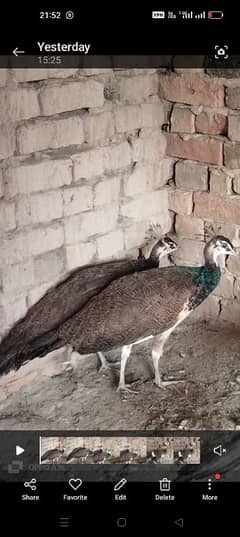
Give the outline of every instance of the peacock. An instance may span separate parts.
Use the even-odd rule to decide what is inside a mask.
[[[161,262],[161,259],[168,256],[170,261],[173,262],[172,256],[173,252],[177,250],[177,245],[175,241],[170,237],[166,236],[158,241],[151,249],[149,257],[146,259],[143,252],[143,248],[139,248],[139,254],[138,258],[146,261],[147,262],[152,261],[152,266],[148,268],[154,268],[154,266],[159,267]],[[103,352],[98,350],[97,355],[99,358],[101,365],[101,371],[107,370],[111,367],[107,362]],[[135,392],[132,389],[125,386],[126,390]],[[112,365],[112,366],[119,365],[119,361]],[[152,228],[153,231],[156,230],[156,226]],[[143,269],[147,271],[147,268]]]
[[[164,462],[164,458],[166,457],[167,453],[167,448],[155,448],[155,449],[151,451],[151,456],[150,461],[155,464],[158,464]]]
[[[154,338],[152,353],[155,372],[154,382],[160,388],[164,387],[159,370],[159,361],[162,355],[164,346],[171,334],[210,294],[216,287],[220,279],[221,273],[218,261],[219,255],[238,255],[229,239],[219,235],[209,240],[205,246],[204,253],[205,262],[203,266],[168,266],[161,269],[155,268],[123,276],[113,281],[97,295],[91,298],[85,306],[57,329],[37,338],[19,350],[15,349],[13,356],[9,356],[1,365],[1,372],[19,368],[25,360],[31,360],[38,356],[43,356],[52,350],[68,344],[75,350],[84,354],[93,353],[100,350],[104,352],[117,347],[122,347],[119,389],[125,388],[125,372],[126,362],[133,345],[137,344],[144,339]]]
[[[83,446],[79,447],[77,447],[73,449],[67,457],[67,462],[72,461],[70,460],[77,459],[86,460],[87,456],[91,453],[91,450]]]
[[[63,456],[64,450],[65,449],[61,449],[57,448],[55,449],[51,449],[44,453],[41,457],[41,461],[42,463],[45,461],[53,461],[53,463],[58,462],[62,454]]]
[[[98,464],[104,464],[107,460],[111,458],[112,454],[110,451],[100,448],[95,450],[94,450],[92,454],[92,457],[91,461],[90,458],[87,458],[87,463]]]
[[[0,373],[7,373],[9,369],[7,364],[11,362],[15,354],[17,355],[21,348],[27,348],[32,341],[54,329],[58,329],[65,321],[77,312],[81,310],[87,302],[105,288],[114,280],[124,275],[146,270],[159,266],[160,259],[164,256],[169,255],[177,248],[176,242],[167,236],[159,238],[160,234],[160,226],[152,226],[148,232],[151,239],[160,239],[155,243],[147,260],[141,253],[138,260],[131,260],[127,259],[107,262],[81,267],[72,272],[67,278],[60,282],[54,287],[48,290],[40,300],[30,308],[25,317],[16,323],[0,344]],[[104,354],[100,351],[98,355],[103,369],[108,367]],[[68,357],[72,352],[72,348],[68,344]],[[69,364],[68,360],[65,364]]]
[[[120,451],[119,462],[120,463],[129,464],[133,462],[139,455],[136,451],[132,450],[128,447],[126,447]]]

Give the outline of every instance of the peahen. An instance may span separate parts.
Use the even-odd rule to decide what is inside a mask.
[[[79,447],[77,447],[73,449],[67,457],[67,462],[71,461],[73,459],[79,459],[86,460],[87,456],[91,453],[91,450],[83,446]]]
[[[216,287],[220,279],[221,274],[217,259],[221,255],[238,255],[228,238],[219,235],[211,239],[204,247],[205,265],[197,267],[177,266],[164,267],[160,270],[156,268],[123,276],[112,282],[97,295],[92,298],[80,311],[69,319],[57,329],[50,332],[42,337],[36,339],[17,351],[2,364],[1,372],[20,367],[25,360],[30,360],[38,356],[43,356],[52,350],[68,344],[75,350],[84,354],[110,350],[123,345],[119,388],[125,388],[125,371],[126,361],[133,345],[144,339],[155,337],[152,353],[155,372],[155,384],[161,388],[163,384],[159,371],[159,361],[163,351],[164,345],[176,327],[188,317],[194,309],[200,305]]]
[[[50,460],[52,460],[54,464],[54,462],[58,462],[60,456],[64,453],[64,449],[60,449],[56,448],[57,449],[51,449],[44,453],[41,457],[41,462],[42,462]]]
[[[139,255],[138,259],[145,260],[146,264],[148,262],[149,266],[144,269],[152,268],[160,266],[161,260],[164,257],[169,256],[169,258],[172,262],[171,254],[177,250],[177,245],[175,241],[171,238],[166,236],[158,241],[151,249],[149,257],[146,259],[144,256],[142,248],[139,248]],[[110,367],[106,360],[103,352],[98,350],[97,354],[101,363],[101,370],[108,369]],[[150,266],[149,262],[150,260],[153,266]],[[71,352],[71,347],[70,350]]]
[[[32,341],[54,329],[58,329],[62,324],[74,314],[82,309],[87,302],[105,288],[114,280],[124,275],[146,270],[159,266],[160,258],[167,255],[171,254],[177,247],[176,243],[168,236],[157,241],[153,247],[147,260],[141,255],[139,259],[135,260],[126,259],[122,260],[106,262],[95,265],[84,266],[75,270],[64,280],[59,283],[54,287],[48,290],[44,296],[35,304],[30,308],[25,317],[16,323],[0,344],[0,373],[7,373],[12,367],[8,368],[9,358],[11,362],[15,354],[18,354],[21,348],[27,347]],[[99,357],[103,368],[108,366],[103,354],[99,351]],[[157,226],[150,230],[155,232],[155,239]],[[71,355],[72,349],[68,345],[68,351]],[[161,231],[157,230],[158,236]]]

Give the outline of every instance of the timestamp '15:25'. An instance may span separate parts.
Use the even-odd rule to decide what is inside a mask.
[[[62,62],[62,57],[60,56],[38,56],[38,62],[41,66],[41,64],[46,65],[60,65]]]

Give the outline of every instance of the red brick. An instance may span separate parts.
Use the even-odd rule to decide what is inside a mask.
[[[215,164],[222,165],[223,161],[223,143],[221,140],[217,140],[208,138],[198,135],[194,137],[187,135],[170,134],[166,134],[167,140],[167,150],[166,154],[169,156],[204,162],[211,164]]]
[[[240,109],[240,87],[228,87],[227,90],[226,102],[227,106],[233,109]]]
[[[240,114],[235,112],[236,113],[233,113],[229,114],[228,125],[228,136],[230,140],[236,141],[240,141]]]
[[[235,169],[240,168],[240,143],[233,143],[231,144],[225,144],[224,147],[224,163],[227,168],[231,169]]]
[[[220,222],[224,222],[232,224],[239,224],[240,220],[240,196],[232,196],[226,197],[205,193],[194,193],[194,216],[204,218],[211,220]]]
[[[227,261],[227,268],[232,274],[238,278],[237,281],[238,285],[239,283],[240,270],[239,257],[229,256],[228,260]]]
[[[239,241],[238,232],[238,228],[234,224],[230,224],[208,221],[210,222],[205,222],[205,236],[207,240],[211,238],[214,235],[222,235],[227,237],[234,243],[238,243]],[[237,257],[229,256],[229,264],[230,260],[237,260],[239,273],[240,275],[240,269],[239,258]]]
[[[233,179],[232,187],[234,192],[235,193],[240,194],[240,174],[236,173]]]
[[[171,132],[195,133],[195,117],[191,110],[189,108],[181,106],[174,106],[174,108],[171,117]]]
[[[193,197],[192,192],[182,192],[175,190],[177,191],[170,191],[169,194],[169,210],[170,210],[182,215],[189,215],[192,213],[193,203],[192,201]]]
[[[227,117],[226,115],[210,112],[203,111],[197,116],[196,121],[196,131],[200,133],[207,134],[225,134],[227,129]]]
[[[226,298],[234,298],[233,288],[234,284],[234,279],[232,275],[228,272],[226,272],[222,274],[221,279],[217,287],[214,291],[214,294],[221,297]],[[231,257],[233,256],[228,256]]]
[[[232,177],[225,174],[220,170],[218,169],[213,169],[212,171],[211,169],[210,180],[210,190],[211,194],[224,195],[232,194]]]
[[[221,321],[226,322],[230,322],[234,324],[239,325],[240,309],[240,304],[238,300],[230,300],[224,299],[220,301],[222,306],[221,309],[220,317]]]
[[[186,160],[182,161],[178,161],[175,166],[175,183],[178,189],[185,191],[194,191],[199,190],[208,191],[208,166],[198,163]]]
[[[164,98],[170,101],[194,105],[200,105],[218,107],[224,107],[224,89],[223,85],[217,84],[211,81],[205,80],[198,77],[190,76],[183,76],[173,75],[169,76],[163,75],[160,78],[160,95]]]
[[[202,219],[192,218],[194,217],[185,216],[178,214],[177,213],[176,218],[175,227],[177,235],[178,235],[184,238],[197,239],[203,239],[204,235],[204,223]]]
[[[175,254],[174,259],[177,265],[183,265],[198,266],[203,264],[204,260],[203,255],[204,243],[201,241],[183,238],[180,242],[178,250]]]

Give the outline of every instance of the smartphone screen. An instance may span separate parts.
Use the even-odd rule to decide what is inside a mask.
[[[224,525],[234,529],[238,521],[240,422],[239,418],[240,368],[240,55],[237,25],[239,8],[204,4],[201,8],[165,5],[155,12],[149,7],[97,7],[2,7],[0,47],[0,477],[1,520],[3,527],[28,531],[34,528],[77,531],[100,529],[126,533],[135,529],[168,530],[184,529],[220,530]]]

